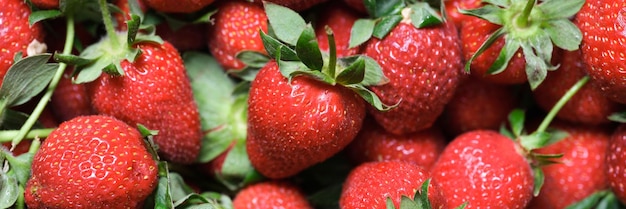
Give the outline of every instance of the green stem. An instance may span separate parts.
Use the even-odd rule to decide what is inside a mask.
[[[111,14],[109,10],[107,0],[99,0],[99,3],[101,11],[103,21],[107,35],[111,41],[111,43],[114,48],[118,48],[120,45],[119,41],[116,36],[117,36],[116,31],[113,25],[112,19],[111,18]]]
[[[588,81],[590,77],[586,76],[582,78],[567,91],[552,108],[548,113],[541,123],[536,131],[537,132],[544,132],[557,114],[562,108]]]
[[[12,146],[11,150],[13,150],[18,143],[27,136],[31,129],[37,121],[41,114],[45,108],[48,102],[51,98],[68,64],[63,63],[59,63],[59,66],[50,82],[46,91],[39,101],[31,114],[19,131],[12,140]],[[75,35],[75,26],[74,19],[72,15],[68,15],[66,21],[67,28],[66,31],[66,36],[64,48],[62,54],[70,54],[73,47],[73,43]]]
[[[524,28],[528,25],[529,19],[530,14],[532,10],[535,5],[536,0],[528,0],[526,5],[521,15],[517,17],[516,22],[518,27]]]
[[[45,129],[34,129],[30,130],[22,137],[20,138],[25,139],[43,138],[48,136],[55,128],[49,128]],[[12,142],[20,133],[21,135],[21,130],[4,130],[0,131],[0,143],[7,142]]]
[[[336,45],[335,41],[334,34],[329,26],[326,26],[325,28],[328,39],[329,51],[329,63],[328,72],[330,76],[334,78],[336,75],[335,76],[337,58],[336,49]]]

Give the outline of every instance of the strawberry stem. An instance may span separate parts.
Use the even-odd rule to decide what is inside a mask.
[[[121,45],[116,37],[117,36],[116,31],[113,25],[112,19],[111,18],[111,14],[109,10],[107,0],[99,0],[99,3],[103,20],[103,21],[107,35],[111,41],[113,48],[117,48]]]
[[[329,63],[328,72],[330,76],[334,78],[337,75],[335,74],[336,68],[337,56],[336,49],[336,45],[333,31],[332,30],[329,26],[326,26],[325,28],[328,39],[329,51]]]
[[[548,113],[541,123],[536,131],[537,132],[544,132],[548,127],[551,122],[557,114],[568,101],[587,83],[589,79],[589,76],[586,76],[582,78],[567,91],[557,102]]]
[[[25,139],[33,139],[39,137],[41,138],[46,137],[56,128],[46,128],[44,129],[33,129],[27,132],[27,134],[20,138]],[[0,131],[0,143],[5,142],[10,142],[21,132],[18,130],[2,130],[4,131]]]
[[[521,15],[516,18],[516,23],[518,27],[523,28],[527,27],[528,26],[529,18],[531,12],[535,4],[536,0],[528,0],[526,5]]]

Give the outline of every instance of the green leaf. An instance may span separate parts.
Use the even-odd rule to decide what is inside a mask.
[[[354,22],[354,23],[351,29],[350,37],[349,42],[349,48],[352,48],[360,45],[364,43],[370,39],[373,33],[375,25],[376,25],[376,21],[371,19],[359,19]]]
[[[520,46],[519,42],[515,40],[513,40],[506,38],[505,43],[498,56],[494,62],[487,71],[487,73],[492,75],[500,73],[507,69],[509,63],[515,53],[519,50]]]
[[[307,25],[304,19],[296,12],[286,7],[275,4],[274,3],[264,2],[265,11],[270,25],[278,39],[287,43],[293,46],[296,45],[300,35]]]
[[[290,73],[289,74],[288,78],[293,78],[297,76],[305,76],[331,85],[335,85],[336,84],[336,80],[334,78],[327,74],[320,71],[310,70],[307,69],[303,70],[295,70]],[[304,69],[301,67],[297,68],[300,69]],[[294,68],[289,68],[292,69]]]
[[[373,36],[380,39],[384,38],[393,28],[398,25],[403,18],[402,15],[392,15],[388,16],[385,16],[380,19],[376,24],[373,31]]]
[[[539,148],[544,147],[549,140],[550,142],[551,136],[551,134],[547,132],[537,131],[530,133],[532,134],[520,136],[520,142],[521,146],[525,148],[527,150],[533,150]]]
[[[520,109],[514,109],[508,116],[508,120],[511,127],[511,129],[513,136],[517,137],[521,136],[524,128],[525,120],[525,111]]]
[[[488,4],[486,4],[482,7],[481,7],[474,9],[459,9],[459,13],[466,15],[473,16],[486,20],[497,25],[503,25],[503,21],[501,17],[505,11],[500,7],[494,5]]]
[[[556,0],[545,0],[541,2],[543,3],[538,4],[536,8],[542,11],[544,16],[548,19],[567,19],[573,16],[581,9],[585,2],[585,0],[572,0],[568,1]]]
[[[14,175],[11,175],[0,170],[0,208],[10,208],[14,205],[18,198],[20,193],[19,191],[20,191],[17,179]]]
[[[361,85],[366,86],[376,86],[383,85],[389,83],[389,79],[384,75],[382,68],[377,61],[370,57],[365,55],[358,55],[364,60],[365,64],[365,77],[361,83]]]
[[[402,197],[401,195],[400,208],[401,209],[418,209],[427,208],[421,205],[417,202],[413,201],[412,199],[408,197],[403,195]]]
[[[378,18],[386,16],[399,14],[404,7],[406,6],[403,0],[373,0],[371,1],[365,1],[365,5],[367,9],[369,14],[376,18]]]
[[[526,73],[531,89],[536,89],[536,87],[540,85],[547,75],[547,71],[551,68],[547,62],[540,57],[535,54],[535,48],[531,46],[526,43],[522,43],[521,45],[526,63],[525,69]]]
[[[551,128],[550,128],[547,130],[549,134],[550,132],[550,139],[546,142],[544,146],[547,146],[558,142],[568,137],[569,137],[569,133],[563,130]]]
[[[500,28],[497,30],[488,37],[486,41],[482,43],[482,44],[466,63],[465,67],[465,71],[470,73],[470,67],[473,60],[479,56],[494,43],[497,39],[506,34],[506,32],[504,28]]]
[[[612,113],[612,114],[608,116],[608,119],[612,121],[622,123],[626,123],[626,112],[615,112],[617,113]]]
[[[154,209],[170,209],[174,208],[172,197],[170,190],[170,184],[169,169],[167,163],[168,162],[160,161],[158,163],[159,174],[158,183],[156,188],[154,192],[155,199],[155,203]]]
[[[572,204],[566,207],[566,209],[591,209],[595,208],[602,198],[606,196],[611,191],[603,190],[601,191],[597,191],[588,196],[582,200],[578,202]]]
[[[558,47],[566,50],[573,51],[578,49],[582,41],[582,33],[578,27],[567,19],[559,19],[557,20],[549,21],[547,26],[544,30],[549,36],[552,42]]]
[[[394,105],[390,105],[384,104],[376,94],[370,90],[361,85],[357,84],[353,85],[346,85],[346,87],[354,91],[358,94],[367,102],[375,108],[380,111],[386,111],[399,105],[401,101],[399,101],[395,104]]]
[[[270,56],[276,59],[278,52],[276,51],[280,50],[280,60],[289,61],[299,61],[299,58],[295,50],[292,49],[288,46],[284,44],[270,36],[266,34],[261,30],[260,31],[260,36],[263,42],[265,49]]]
[[[52,19],[62,16],[62,15],[61,11],[57,10],[37,10],[39,11],[34,11],[30,14],[29,19],[29,23],[31,26],[38,22],[45,20]]]
[[[626,205],[623,204],[618,200],[613,192],[610,192],[601,200],[596,209],[621,209],[626,208]]]
[[[489,4],[494,5],[500,7],[506,7],[510,6],[510,5],[512,1],[510,0],[483,0],[483,2]],[[524,1],[525,3],[525,0]]]
[[[307,25],[307,26],[302,32],[297,41],[295,48],[298,57],[302,62],[304,64],[309,68],[316,71],[321,71],[324,65],[324,61],[322,57],[322,54],[319,48],[319,45],[317,41],[315,31],[311,25]]]
[[[533,195],[534,197],[538,196],[545,181],[545,177],[542,168],[538,167],[534,167],[536,168],[533,168],[534,176],[534,182]]]
[[[229,186],[230,189],[235,190],[240,189],[244,185],[243,182],[250,173],[254,172],[254,168],[251,164],[248,157],[246,150],[245,142],[245,138],[238,141],[228,153],[224,160],[223,165],[221,169],[221,174],[218,175],[218,177],[225,185]]]
[[[5,109],[5,111],[2,115],[2,119],[0,122],[0,129],[5,130],[19,130],[23,125],[26,121],[28,119],[29,115],[25,113],[10,109]],[[39,121],[32,127],[35,128],[44,128],[44,127]]]
[[[260,68],[264,67],[271,58],[266,55],[259,52],[258,51],[244,50],[245,51],[241,51],[236,54],[236,58],[244,63],[245,65],[249,67]]]
[[[439,12],[435,10],[427,3],[423,2],[419,2],[411,5],[411,12],[410,16],[412,24],[417,28],[421,28],[435,26],[443,23],[443,18],[437,13]]]
[[[469,205],[469,202],[464,202],[464,203],[455,208],[456,209],[464,209],[468,206],[466,205]]]
[[[415,202],[420,202],[420,208],[432,208],[430,201],[428,198],[428,188],[430,184],[431,180],[432,179],[428,179],[422,183],[421,188],[421,192],[416,192],[414,199],[417,201]]]
[[[344,85],[357,84],[363,82],[363,81],[365,77],[365,60],[361,58],[359,58],[354,62],[346,68],[344,69],[340,72],[339,73],[335,79],[337,83],[343,84]]]
[[[59,63],[46,63],[52,55],[46,53],[27,57],[13,64],[8,70],[5,76],[1,87],[0,88],[0,99],[5,101],[6,106],[15,106],[25,103],[45,89],[55,73]]]
[[[141,17],[135,14],[131,14],[130,19],[127,21],[126,25],[127,23],[127,44],[128,46],[132,46],[135,42],[139,29],[141,22]]]
[[[389,197],[387,197],[386,200],[386,209],[396,209],[395,205],[393,204],[393,200]]]
[[[56,62],[65,63],[69,65],[77,66],[81,66],[86,65],[94,61],[95,60],[88,59],[78,56],[70,54],[65,54],[55,53],[53,57],[53,58]]]
[[[32,162],[34,154],[32,153],[25,153],[16,157],[9,155],[6,156],[6,160],[9,162],[11,174],[15,177],[19,184],[20,185],[25,186],[28,179],[29,179],[30,175]]]

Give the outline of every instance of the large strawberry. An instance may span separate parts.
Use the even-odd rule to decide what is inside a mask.
[[[17,53],[22,53],[22,56],[30,55],[42,51],[37,50],[38,45],[41,46],[44,41],[44,36],[43,29],[40,23],[30,25],[28,20],[31,13],[31,11],[27,5],[23,0],[9,0],[3,1],[3,5],[0,9],[0,34],[3,40],[0,43],[0,84],[2,83],[1,79],[3,78],[10,66],[14,63],[14,59]]]
[[[148,151],[140,133],[136,129],[121,121],[108,116],[82,116],[63,123],[49,135],[35,155],[32,165],[32,176],[29,180],[25,192],[26,205],[30,208],[139,208],[156,187],[157,179],[157,165],[152,155]]]
[[[311,209],[313,208],[307,200],[304,194],[297,186],[292,183],[284,181],[267,181],[254,184],[246,187],[237,193],[233,201],[233,209],[249,209],[278,208],[301,209]]]
[[[623,183],[626,182],[626,170],[624,169],[626,166],[626,152],[623,150],[626,150],[626,125],[622,124],[616,129],[612,135],[608,150],[607,149],[606,162],[607,166],[605,171],[606,173],[609,187],[613,192],[619,201],[626,204],[626,185]]]
[[[583,33],[581,49],[584,61],[587,66],[586,71],[602,92],[610,99],[622,103],[626,103],[626,81],[624,73],[624,69],[626,69],[626,53],[626,38],[624,35],[626,28],[626,1],[622,0],[611,1],[589,0],[583,6],[575,19],[576,24]]]

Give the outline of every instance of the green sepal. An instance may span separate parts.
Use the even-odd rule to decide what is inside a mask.
[[[529,84],[532,90],[536,89],[542,82],[546,78],[548,70],[554,70],[559,67],[551,65],[550,60],[542,59],[541,55],[534,54],[538,52],[540,53],[544,51],[542,49],[532,45],[534,43],[526,43],[522,42],[521,47],[524,54],[525,62],[526,60],[526,65],[525,69]],[[552,48],[550,46],[550,54]]]
[[[534,183],[533,188],[533,196],[536,197],[538,196],[545,181],[545,176],[543,171],[541,167],[534,167],[533,170]]]
[[[127,44],[128,46],[132,46],[135,42],[136,37],[141,23],[141,17],[135,14],[131,14],[131,16],[129,20],[127,22]]]
[[[245,142],[245,138],[238,140],[234,146],[228,152],[221,168],[221,173],[218,174],[217,177],[222,183],[230,189],[234,191],[240,189],[244,186],[244,179],[250,174],[254,172],[254,168],[249,160],[246,150]],[[250,182],[245,182],[246,183],[252,183]]]
[[[375,108],[380,111],[386,111],[391,109],[399,105],[401,101],[401,100],[396,103],[397,104],[390,105],[384,104],[376,94],[362,85],[358,84],[353,84],[344,86],[352,90],[362,97],[363,99]]]
[[[607,117],[610,121],[612,121],[620,123],[626,123],[626,112],[617,112],[613,113]]]
[[[406,7],[406,5],[403,0],[364,0],[364,5],[369,14],[375,18],[378,18],[391,15],[400,13],[402,9]]]
[[[508,116],[508,121],[511,127],[511,133],[514,138],[520,137],[523,133],[525,121],[525,111],[521,109],[514,109]]]
[[[552,42],[558,47],[570,51],[578,50],[582,41],[582,33],[578,27],[570,21],[566,19],[557,19],[557,20],[548,21],[547,25],[544,29],[549,36]]]
[[[352,48],[360,45],[364,43],[370,39],[373,33],[376,23],[376,21],[371,19],[359,19],[354,22],[354,23],[351,29],[349,44],[349,48]]]
[[[65,63],[69,65],[76,66],[81,66],[89,64],[95,61],[91,59],[87,59],[76,55],[68,54],[55,53],[53,56],[53,60],[60,63]]]
[[[537,9],[541,10],[545,16],[551,19],[567,19],[573,16],[581,9],[585,2],[585,0],[571,0],[567,1],[555,0],[544,0],[539,4],[537,5]]]
[[[154,192],[154,209],[169,209],[174,208],[171,192],[169,170],[167,162],[163,161],[158,161],[158,182],[156,188]]]
[[[428,3],[424,2],[418,2],[410,6],[411,10],[410,16],[412,24],[417,28],[423,28],[438,25],[443,23],[443,18],[439,15],[437,11],[431,7]]]
[[[396,209],[395,205],[393,204],[393,200],[389,197],[387,197],[386,200],[385,205],[386,203],[386,209]]]
[[[519,136],[521,146],[525,148],[527,150],[532,150],[543,147],[549,142],[552,137],[550,133],[542,131],[536,131],[528,135]]]
[[[472,64],[473,60],[479,56],[487,49],[499,38],[506,34],[506,32],[504,28],[500,28],[497,30],[489,36],[485,42],[483,42],[476,52],[472,55],[468,61],[466,62],[465,69],[466,72],[470,72],[471,62]]]
[[[302,32],[297,41],[295,48],[296,53],[300,61],[304,64],[310,69],[317,71],[321,71],[324,65],[324,61],[322,57],[322,54],[319,48],[319,45],[317,41],[315,32],[312,26],[309,24]]]
[[[265,10],[269,23],[275,34],[278,39],[290,45],[295,46],[302,32],[307,26],[305,20],[296,12],[286,7],[272,3],[268,2],[264,2],[264,6]]]
[[[345,68],[340,72],[339,73],[335,79],[337,83],[344,85],[346,85],[362,83],[365,78],[365,74],[366,68],[365,60],[360,57],[357,60],[347,67]]]
[[[534,162],[533,166],[538,167],[543,167],[543,166],[555,164],[562,163],[562,162],[558,160],[564,156],[565,155],[561,153],[551,154],[546,154],[532,153],[531,155],[536,162]]]
[[[44,90],[52,79],[58,67],[59,63],[47,63],[51,56],[52,55],[48,53],[38,55],[30,56],[20,60],[12,65],[5,74],[0,91],[0,100],[3,105],[0,109],[4,110],[5,107],[10,107],[22,104],[26,102]]]
[[[489,4],[487,4],[483,6],[478,8],[472,9],[459,9],[459,13],[484,19],[490,22],[499,25],[503,25],[502,18],[501,18],[504,12],[504,11],[501,7]]]
[[[266,52],[272,57],[276,59],[278,52],[279,49],[280,51],[280,60],[289,61],[298,61],[299,59],[297,54],[295,50],[294,50],[288,46],[282,43],[276,39],[268,35],[260,29],[260,36],[264,45]]]
[[[137,130],[140,132],[141,136],[145,138],[146,137],[158,135],[159,131],[157,130],[153,130],[149,129],[143,125],[141,124],[137,124]]]
[[[31,25],[31,26],[38,22],[45,20],[52,19],[59,17],[60,17],[64,14],[59,10],[39,10],[37,11],[33,11],[29,16],[29,25]]]
[[[287,76],[289,83],[294,77],[299,76],[304,76],[326,83],[330,85],[334,85],[337,83],[335,79],[329,75],[323,72],[315,70],[310,70],[304,65],[300,62],[277,61],[279,64],[279,68],[282,74]]]
[[[494,62],[487,71],[487,73],[492,75],[500,73],[504,71],[507,67],[510,61],[514,55],[520,48],[521,47],[518,41],[516,40],[510,39],[506,37],[505,38],[505,43],[498,56]]]
[[[373,31],[372,35],[377,38],[381,39],[383,38],[394,28],[402,21],[403,17],[402,15],[398,14],[394,15],[391,15],[382,17],[376,24]]]
[[[19,185],[24,186],[25,186],[30,176],[32,162],[34,155],[34,153],[27,153],[29,152],[17,156],[7,155],[5,156],[10,166],[10,171],[14,172],[14,176],[17,180]]]
[[[600,201],[610,193],[612,193],[608,190],[600,190],[602,191],[597,191],[591,194],[578,202],[571,204],[570,205],[565,208],[567,209],[591,209],[596,208],[596,207]]]

